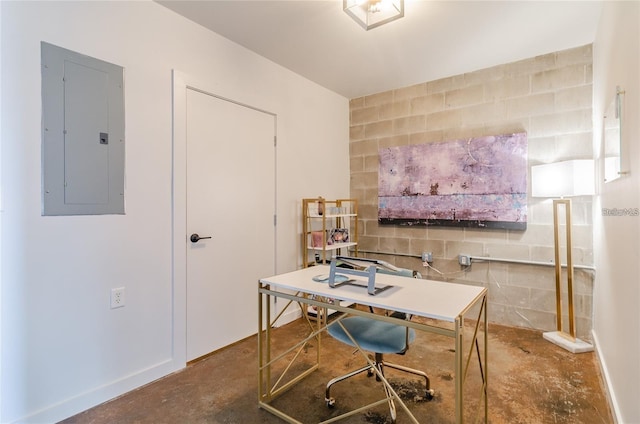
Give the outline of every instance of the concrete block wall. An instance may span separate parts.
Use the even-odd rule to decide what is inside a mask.
[[[490,68],[353,99],[350,103],[350,138],[351,196],[359,200],[360,226],[359,247],[364,256],[377,257],[404,267],[420,270],[424,277],[489,287],[489,319],[493,322],[548,331],[555,329],[555,280],[553,267],[503,262],[475,262],[465,271],[458,264],[457,257],[461,253],[477,256],[550,263],[554,260],[552,209],[551,200],[528,197],[528,222],[526,231],[431,227],[410,227],[379,225],[377,221],[378,191],[378,150],[384,147],[445,141],[478,136],[523,132],[528,133],[528,152],[529,172],[532,165],[570,159],[592,158],[592,45],[587,45]],[[591,197],[573,198],[573,262],[590,267],[593,262]],[[575,273],[574,293],[578,337],[591,339],[592,296],[595,271],[578,269]],[[433,253],[435,270],[423,267],[419,257],[425,250]]]

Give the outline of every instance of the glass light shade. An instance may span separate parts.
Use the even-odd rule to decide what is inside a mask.
[[[357,22],[361,26],[366,30],[377,27],[400,18],[404,16],[404,0],[343,0],[343,10]]]
[[[532,197],[543,197],[552,198],[590,195],[594,195],[594,164],[593,160],[571,160],[556,163],[533,166],[531,170]]]

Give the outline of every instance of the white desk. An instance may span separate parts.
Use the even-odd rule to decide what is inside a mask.
[[[459,284],[409,278],[379,273],[376,277],[376,284],[394,286],[373,296],[367,294],[366,288],[356,287],[348,285],[332,288],[328,284],[313,281],[313,277],[320,274],[329,274],[329,266],[316,266],[261,279],[259,283],[259,406],[292,423],[300,422],[274,408],[269,402],[319,367],[320,359],[320,335],[326,328],[326,323],[319,319],[315,324],[309,323],[311,331],[307,338],[295,344],[290,350],[275,358],[271,357],[271,329],[280,315],[271,321],[270,296],[291,300],[290,305],[299,304],[306,318],[306,304],[337,310],[352,315],[366,316],[370,318],[389,321],[424,331],[450,336],[455,339],[455,386],[456,392],[455,411],[457,424],[464,422],[463,405],[463,389],[469,364],[475,348],[479,361],[479,369],[483,377],[482,402],[485,423],[488,415],[487,393],[487,341],[486,288]],[[315,340],[317,351],[316,364],[284,384],[279,379],[275,385],[271,384],[271,365],[296,349],[301,350],[311,338]],[[453,330],[449,327],[401,320],[343,306],[353,303],[407,313],[417,316],[435,319],[444,323],[453,323]],[[464,345],[464,316],[476,305],[480,306],[472,338],[468,344]],[[476,343],[481,329],[484,340],[482,351]],[[414,422],[418,422],[401,400],[397,400]],[[335,299],[334,303],[327,303],[326,298]]]

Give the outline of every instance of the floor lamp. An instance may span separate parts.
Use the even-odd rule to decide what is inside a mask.
[[[573,291],[574,269],[572,258],[571,219],[571,201],[569,197],[575,196],[594,195],[594,162],[590,160],[571,160],[556,163],[534,166],[531,169],[532,197],[540,197],[553,198],[554,247],[555,255],[556,309],[556,331],[542,333],[545,339],[569,351],[576,353],[588,352],[594,350],[592,345],[576,337]],[[561,236],[560,227],[561,210],[564,210],[564,214],[566,249],[566,263],[568,316],[569,332],[565,331],[563,327],[562,281],[562,264],[560,256],[561,251],[560,240]]]

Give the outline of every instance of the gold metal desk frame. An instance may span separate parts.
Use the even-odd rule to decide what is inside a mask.
[[[259,299],[259,329],[258,338],[259,372],[258,405],[289,423],[302,423],[272,405],[272,401],[320,367],[321,354],[321,335],[327,328],[326,309],[342,312],[333,322],[355,315],[391,322],[418,330],[450,337],[455,339],[455,413],[456,423],[464,423],[464,389],[471,360],[475,352],[482,381],[476,420],[488,421],[487,376],[488,333],[487,328],[487,288],[393,276],[380,276],[386,283],[400,286],[397,294],[389,293],[385,296],[371,296],[366,294],[366,290],[343,292],[342,288],[332,289],[320,283],[308,283],[314,275],[330,272],[328,266],[317,266],[260,280],[258,287]],[[289,348],[272,358],[271,335],[273,327],[291,305],[299,305],[310,331],[304,339],[296,342]],[[440,310],[432,312],[417,310],[416,292],[433,293],[435,299],[431,300],[434,305],[439,302],[438,297],[467,295],[454,309],[459,311],[453,317],[442,314]],[[407,321],[342,305],[354,303],[366,306],[381,307],[446,322],[453,323],[453,328],[427,323]],[[419,423],[383,375],[378,375],[385,387],[388,397],[321,422],[323,424],[337,421],[393,399],[406,413],[412,423]],[[301,353],[306,351],[309,341],[314,341],[316,362],[294,376],[287,376],[292,366]],[[465,316],[475,305],[479,306],[470,342],[465,346]],[[271,297],[288,299],[288,304],[272,319],[266,317],[271,317]],[[272,374],[272,365],[283,360],[290,360],[275,380]],[[318,319],[311,320],[307,313],[307,305],[316,306]],[[371,360],[365,352],[358,349],[364,359],[371,364]],[[483,341],[481,348],[477,342],[481,336]],[[334,300],[328,301],[329,293]]]

